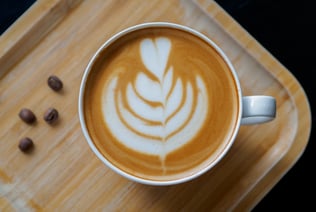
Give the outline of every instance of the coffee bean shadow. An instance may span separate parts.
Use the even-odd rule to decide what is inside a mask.
[[[37,119],[32,123],[28,123],[29,126],[34,127],[38,126],[39,125],[39,121]]]
[[[61,90],[57,91],[55,91],[56,93],[62,96],[66,96],[64,95],[68,92],[65,90],[67,90],[64,86]]]

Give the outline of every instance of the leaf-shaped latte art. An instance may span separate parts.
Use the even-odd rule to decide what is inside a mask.
[[[104,88],[104,96],[102,102],[105,116],[104,119],[113,135],[117,140],[130,149],[147,154],[158,155],[163,160],[167,154],[183,146],[194,138],[199,131],[203,124],[208,111],[208,98],[205,84],[201,77],[197,75],[192,79],[182,79],[180,74],[175,74],[176,71],[182,72],[172,65],[172,61],[167,61],[169,60],[172,48],[171,41],[167,38],[160,37],[155,39],[144,39],[140,44],[140,55],[145,68],[144,70],[136,70],[136,78],[130,81],[123,89],[118,87],[120,79],[117,77],[112,80],[109,85]],[[107,114],[106,111],[112,111]]]

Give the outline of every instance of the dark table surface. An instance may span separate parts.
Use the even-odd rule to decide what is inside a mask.
[[[295,76],[302,86],[305,91],[311,106],[312,114],[315,109],[315,88],[316,80],[312,75],[316,68],[315,62],[316,38],[315,32],[316,26],[316,13],[314,12],[313,1],[307,0],[294,1],[290,0],[215,0],[236,20]],[[312,117],[312,130],[308,144],[303,154],[296,163],[267,195],[263,199],[254,209],[254,211],[272,211],[281,210],[316,211],[315,191],[315,172],[316,162],[315,157],[316,153],[315,138],[315,117]],[[34,0],[0,0],[0,35],[26,10],[36,1]]]

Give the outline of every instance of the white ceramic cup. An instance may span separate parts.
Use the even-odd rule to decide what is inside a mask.
[[[222,49],[215,44],[210,38],[199,32],[191,28],[185,26],[172,23],[162,22],[151,22],[132,26],[116,34],[104,43],[95,54],[94,54],[86,68],[81,83],[79,95],[79,118],[83,133],[91,149],[104,164],[122,176],[128,179],[139,183],[153,185],[171,185],[185,182],[193,179],[199,176],[214,167],[225,155],[234,142],[235,139],[241,125],[259,124],[271,121],[276,117],[276,101],[274,97],[264,95],[246,96],[242,96],[242,93],[239,80],[236,72],[231,62]],[[123,171],[114,165],[101,154],[90,137],[85,121],[84,112],[84,95],[87,78],[95,61],[96,61],[100,53],[119,38],[127,34],[137,30],[153,26],[162,27],[160,26],[180,29],[190,33],[202,39],[218,51],[218,52],[227,63],[234,78],[236,83],[239,96],[239,105],[240,105],[238,113],[238,123],[234,130],[234,132],[224,152],[223,150],[220,156],[205,168],[189,176],[180,179],[159,181],[144,179]]]

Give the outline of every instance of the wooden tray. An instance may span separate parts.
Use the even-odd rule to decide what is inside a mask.
[[[188,211],[215,210],[225,211],[233,209],[238,210],[251,210],[295,163],[304,151],[308,141],[311,127],[311,116],[308,101],[302,88],[288,70],[283,66],[212,0],[153,1],[114,1],[92,0],[88,1],[70,0],[36,1],[36,3],[0,38],[0,173],[0,211],[10,211],[26,209],[37,211],[56,209],[60,211],[95,209],[109,211],[175,211],[184,209]],[[107,168],[96,158],[86,143],[80,128],[77,107],[79,87],[82,75],[89,59],[102,43],[115,33],[129,26],[147,21],[168,21],[183,24],[199,30],[214,40],[228,55],[237,69],[245,95],[256,94],[274,95],[277,100],[277,118],[272,122],[260,125],[242,126],[235,143],[224,159],[212,170],[195,180],[179,185],[162,187],[146,186],[128,181]],[[60,113],[60,122],[55,126],[49,126],[41,119],[47,107],[56,107]],[[28,125],[19,120],[18,113],[23,106],[33,110],[38,119],[35,125]],[[64,81],[64,88],[62,93],[53,92],[46,84],[47,77],[52,74],[58,75]],[[34,140],[35,148],[31,154],[23,154],[17,147],[19,139],[27,135]]]

